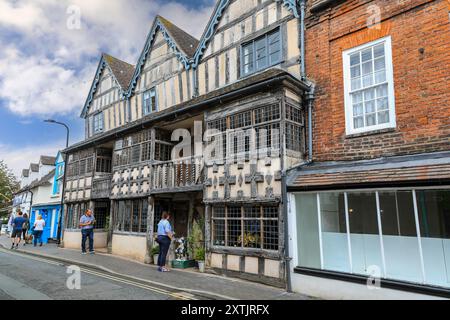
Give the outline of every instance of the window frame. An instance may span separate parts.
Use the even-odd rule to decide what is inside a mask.
[[[244,78],[251,75],[256,73],[267,69],[279,64],[283,62],[283,36],[282,31],[280,25],[272,30],[260,36],[254,38],[248,41],[244,42],[240,45],[240,78]],[[273,34],[278,32],[279,36],[279,49],[280,55],[279,61],[271,62],[269,48],[269,35]],[[266,56],[266,60],[267,64],[262,68],[257,69],[257,64],[256,43],[264,38],[265,40]],[[252,46],[252,60],[253,66],[252,70],[246,73],[244,70],[244,48],[250,45]]]
[[[99,112],[99,113],[93,115],[93,126],[92,131],[94,135],[97,134],[102,133],[104,130],[104,116],[103,112]],[[101,117],[101,121],[97,121],[98,117]],[[97,124],[101,124],[101,127],[98,127],[97,129]]]
[[[211,236],[210,243],[213,248],[233,249],[242,250],[255,250],[263,252],[278,252],[281,247],[280,226],[280,209],[279,204],[275,203],[259,204],[247,204],[217,204],[212,207],[211,226]],[[248,223],[257,222],[258,228],[257,232],[259,237],[256,241],[257,245],[253,246],[244,244],[245,234],[253,234],[247,229]],[[277,230],[274,234],[276,237],[276,242],[272,243],[267,242],[266,239],[272,239],[266,231],[273,221],[275,223]],[[217,237],[216,222],[222,222],[223,230],[223,245],[216,243]],[[238,234],[236,240],[231,241],[229,232],[232,222],[239,227]],[[266,215],[266,209],[275,209],[277,213],[276,217],[271,217]],[[248,216],[245,209],[257,209],[257,215]],[[238,209],[239,215],[230,215],[230,209]],[[223,210],[223,214],[217,216],[215,212],[216,208]],[[235,244],[230,246],[230,243]]]
[[[157,92],[156,87],[153,87],[147,90],[142,93],[142,113],[144,116],[156,112],[158,112],[158,103]],[[145,102],[146,101],[145,96],[147,94],[149,94],[150,106],[150,110],[147,110]],[[154,93],[155,101],[155,105],[153,106],[152,102],[151,104],[152,98],[152,93]]]
[[[397,127],[396,118],[395,92],[393,67],[392,46],[391,36],[387,36],[344,51],[342,52],[343,60],[344,92],[345,115],[346,129],[346,134],[351,135],[363,133],[369,133],[375,131],[386,129],[394,129]],[[384,44],[385,56],[385,61],[386,81],[384,82],[388,87],[389,120],[389,122],[387,123],[370,126],[365,126],[361,128],[354,128],[353,113],[351,82],[351,71],[350,56],[365,49],[379,45],[380,44]],[[358,91],[362,91],[369,88],[377,88],[382,84],[378,84],[359,89]]]

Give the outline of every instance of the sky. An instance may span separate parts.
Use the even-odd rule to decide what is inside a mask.
[[[84,139],[84,121],[80,116],[102,52],[109,54],[135,65],[144,46],[146,37],[152,25],[154,17],[158,14],[168,19],[195,37],[200,38],[214,7],[215,0],[38,0],[0,0],[0,157],[17,176],[32,162],[38,162],[40,155],[56,156],[57,152],[65,147],[65,127],[44,123],[44,119],[54,119],[68,124],[71,131],[70,145]]]

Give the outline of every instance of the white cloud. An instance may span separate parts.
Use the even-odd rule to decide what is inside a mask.
[[[0,98],[6,101],[6,108],[19,115],[45,115],[79,113],[85,101],[100,55],[104,51],[128,62],[135,64],[155,15],[160,14],[199,38],[211,14],[214,1],[210,0],[209,5],[196,9],[189,8],[180,3],[151,0],[96,0],[92,1],[80,0],[65,1],[57,0],[0,0],[0,48]],[[72,30],[67,27],[67,19],[72,18],[67,13],[67,8],[72,5],[79,6],[81,13],[81,30]]]
[[[30,163],[38,163],[41,155],[50,156],[56,156],[59,150],[65,147],[65,141],[57,141],[50,144],[42,145],[32,145],[26,146],[19,148],[17,146],[0,144],[0,160],[4,160],[8,167],[12,170],[15,175],[19,178],[23,169],[29,168]]]

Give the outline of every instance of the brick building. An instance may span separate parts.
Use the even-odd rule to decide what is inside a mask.
[[[405,292],[416,291],[423,294],[448,295],[450,286],[450,33],[449,2],[444,0],[352,0],[344,1],[315,0],[307,1],[305,22],[306,44],[305,64],[307,77],[316,84],[312,117],[312,132],[308,163],[290,171],[287,185],[289,193],[289,218],[292,285],[295,290],[327,297],[357,298],[362,297],[412,297]],[[371,276],[381,284],[382,290],[369,290],[365,285]]]

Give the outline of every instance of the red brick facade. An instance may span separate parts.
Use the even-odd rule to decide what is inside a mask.
[[[450,0],[347,0],[315,14],[308,13],[306,35],[306,64],[308,77],[317,83],[317,92],[313,120],[314,161],[371,159],[379,157],[450,150]],[[346,136],[345,119],[343,65],[342,51],[349,49],[389,35],[392,39],[392,58],[394,71],[396,128],[353,136]],[[373,11],[378,9],[375,5],[381,10],[381,23],[367,27],[367,21]]]

